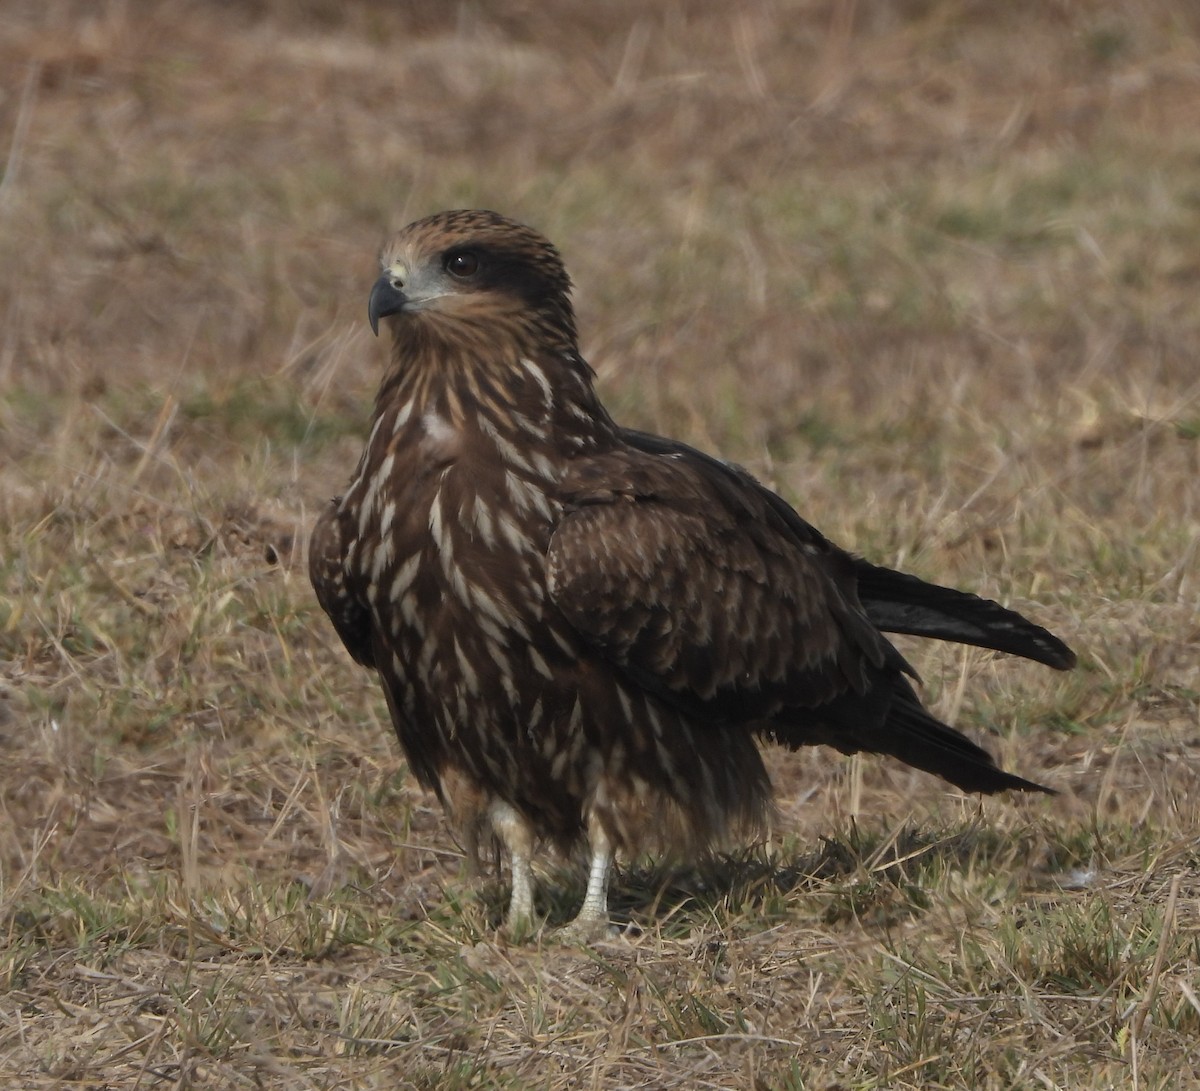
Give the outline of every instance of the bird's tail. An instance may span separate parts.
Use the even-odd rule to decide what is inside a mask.
[[[855,558],[855,572],[860,601],[872,622],[883,631],[950,641],[1017,655],[1063,671],[1072,668],[1076,661],[1075,653],[1062,641],[1044,628],[993,601],[968,593],[930,583],[911,575],[872,564],[860,558]]]
[[[924,709],[908,680],[898,675],[886,685],[880,685],[871,695],[839,698],[792,721],[775,721],[759,726],[758,733],[793,750],[807,745],[829,745],[847,754],[862,752],[883,754],[948,781],[965,792],[990,794],[1009,789],[1054,794],[1053,790],[1000,769],[991,755],[957,730],[937,720]]]
[[[1053,790],[1001,769],[989,753],[955,729],[937,720],[922,707],[909,686],[905,683],[894,699],[884,730],[870,740],[869,750],[890,755],[909,765],[943,778],[965,792],[990,794],[1007,789],[1055,794]]]

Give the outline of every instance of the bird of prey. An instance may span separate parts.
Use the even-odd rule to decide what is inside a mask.
[[[320,516],[310,541],[310,574],[317,596],[353,659],[378,673],[404,754],[419,783],[437,793],[472,856],[483,837],[496,837],[512,863],[507,928],[522,933],[534,922],[531,860],[540,847],[588,848],[591,864],[584,904],[571,928],[583,937],[606,924],[609,873],[615,853],[692,855],[762,833],[772,794],[757,740],[887,754],[972,792],[1049,790],[998,768],[987,752],[924,710],[911,684],[916,674],[883,632],[906,633],[997,649],[1065,670],[1075,663],[1071,649],[1047,631],[993,602],[869,563],[835,546],[747,472],[675,441],[618,426],[596,396],[593,372],[579,353],[569,278],[556,248],[539,233],[491,211],[441,212],[407,226],[385,246],[368,305],[370,326],[391,325],[391,357],[377,394],[369,438],[349,487]]]

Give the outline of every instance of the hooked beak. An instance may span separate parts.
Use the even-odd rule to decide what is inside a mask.
[[[378,337],[378,325],[381,318],[399,313],[409,301],[404,294],[393,282],[391,274],[385,273],[373,284],[368,303],[368,316],[373,333]]]

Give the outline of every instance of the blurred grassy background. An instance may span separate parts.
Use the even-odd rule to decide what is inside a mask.
[[[769,2],[519,2],[6,0],[0,11],[0,930],[0,1070],[15,1086],[590,1087],[1173,1086],[1199,1063],[1197,548],[1200,417],[1200,12],[1187,3]],[[532,223],[558,243],[576,280],[583,345],[615,415],[742,461],[841,545],[1026,609],[1078,647],[1083,666],[1067,679],[969,652],[908,646],[932,700],[1023,773],[1063,789],[1055,801],[968,801],[901,767],[820,753],[772,758],[786,819],[779,842],[704,879],[631,872],[622,883],[643,937],[601,952],[506,948],[493,931],[500,887],[470,900],[437,809],[407,781],[374,681],[353,669],[314,603],[300,561],[311,514],[353,470],[384,352],[363,321],[379,241],[410,218],[454,206],[489,206]],[[579,893],[567,871],[547,884],[548,913]]]

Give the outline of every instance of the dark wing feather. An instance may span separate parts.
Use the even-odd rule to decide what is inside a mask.
[[[935,584],[854,557],[853,563],[858,597],[871,621],[883,631],[961,643],[1024,657],[1063,671],[1075,666],[1075,653],[1049,631],[991,600]],[[741,487],[756,490],[778,519],[802,541],[825,540],[780,497],[765,488],[741,468],[719,460],[675,440],[632,430],[623,430],[622,437],[638,450],[681,458],[709,473],[736,480]]]
[[[905,662],[870,623],[854,597],[851,559],[817,536],[799,543],[781,527],[758,497],[722,477],[699,473],[688,464],[627,450],[591,462],[568,487],[572,508],[555,530],[548,552],[548,582],[555,604],[588,641],[638,684],[704,720],[745,722],[773,717],[786,708],[819,706],[845,693],[867,693],[880,669],[906,670]]]
[[[375,667],[369,609],[351,593],[347,583],[346,559],[349,542],[345,533],[345,517],[340,508],[340,500],[334,499],[316,522],[309,541],[309,575],[319,603],[331,620],[341,640],[355,661],[367,667]]]
[[[712,459],[692,459],[677,451],[627,450],[588,462],[566,486],[570,509],[552,536],[547,558],[548,583],[553,600],[574,627],[632,681],[690,714],[714,723],[745,725],[791,748],[824,743],[848,753],[864,751],[891,755],[970,791],[1048,790],[998,768],[987,752],[924,710],[904,674],[914,673],[876,627],[856,596],[856,559],[834,547],[771,494],[741,472],[731,473]]]

